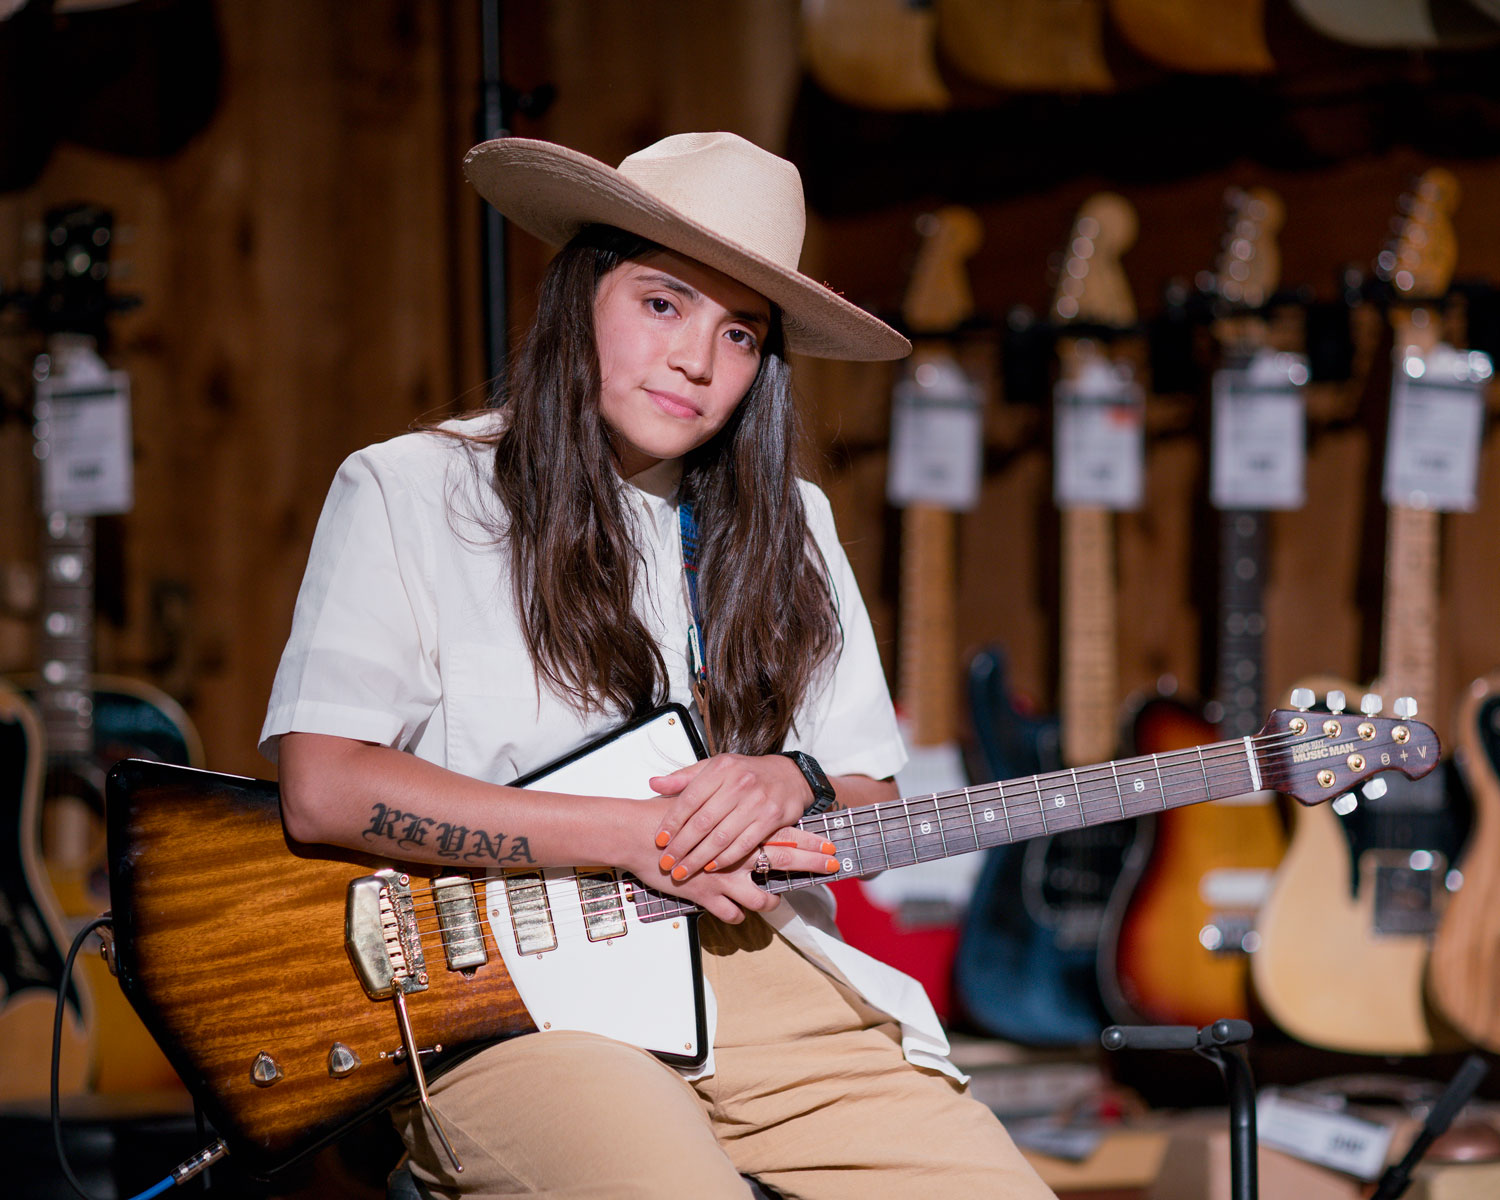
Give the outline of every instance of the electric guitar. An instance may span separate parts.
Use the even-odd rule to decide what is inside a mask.
[[[990,852],[978,881],[956,959],[955,987],[967,1017],[986,1033],[1035,1046],[1090,1043],[1107,1020],[1097,982],[1097,959],[1104,909],[1138,833],[1134,822],[1067,832]],[[1113,512],[1103,507],[1064,507],[1061,513],[1062,544],[1059,762],[1040,762],[1039,766],[1077,765],[1107,758],[1116,748],[1117,679]],[[1126,327],[1135,321],[1135,305],[1118,258],[1134,241],[1137,217],[1127,201],[1108,192],[1086,200],[1074,221],[1052,305],[1052,319],[1059,325]],[[1092,373],[1106,375],[1112,388],[1121,384],[1121,370],[1094,336],[1073,336],[1062,339],[1060,396]],[[974,713],[976,727],[1001,717],[991,682]],[[1004,742],[1006,735],[995,729],[979,735],[980,744]]]
[[[1426,1055],[1441,1046],[1423,989],[1432,938],[1448,900],[1448,875],[1464,844],[1472,814],[1449,762],[1416,787],[1398,784],[1345,813],[1296,811],[1289,846],[1256,923],[1260,949],[1251,957],[1254,986],[1273,1021],[1299,1040],[1334,1050],[1391,1055]],[[1436,511],[1392,503],[1388,508],[1385,599],[1381,646],[1381,682],[1429,704],[1436,691],[1440,514]],[[1393,310],[1395,371],[1403,371],[1409,355],[1430,355],[1440,344],[1439,314],[1425,303],[1448,288],[1456,255],[1450,216],[1457,197],[1457,183],[1448,171],[1428,170],[1402,205],[1405,214],[1396,244],[1382,254],[1376,269],[1412,308]]]
[[[1248,1019],[1251,1015],[1247,956],[1255,950],[1254,920],[1286,845],[1273,794],[1265,791],[1190,809],[1175,810],[1146,821],[1150,849],[1142,867],[1126,870],[1110,900],[1101,947],[1101,987],[1112,1015],[1120,1022],[1204,1025],[1221,1018]],[[1260,511],[1224,507],[1219,517],[1218,707],[1212,722],[1175,697],[1155,696],[1138,705],[1131,722],[1133,748],[1140,753],[1170,750],[1253,731],[1263,707],[1265,617],[1262,603],[1267,515]],[[1267,326],[1259,311],[1277,287],[1280,262],[1274,235],[1283,222],[1281,199],[1265,189],[1231,189],[1226,198],[1229,217],[1215,271],[1214,291],[1219,307],[1214,333],[1224,365],[1244,367],[1267,345]]]
[[[1466,693],[1458,714],[1456,759],[1466,781],[1474,806],[1474,825],[1461,862],[1462,884],[1450,899],[1435,936],[1428,966],[1427,993],[1440,1014],[1472,1043],[1492,1053],[1500,1052],[1500,933],[1494,917],[1500,909],[1500,672],[1476,679]]]
[[[959,676],[956,642],[957,564],[957,509],[977,500],[981,391],[942,338],[955,332],[974,312],[966,265],[982,242],[982,225],[972,209],[948,206],[919,220],[922,240],[902,310],[916,343],[893,404],[893,476],[907,470],[918,479],[893,481],[893,491],[901,491],[900,627],[897,710],[911,757],[896,778],[904,793],[950,790],[968,782],[957,740]],[[981,864],[977,858],[949,860],[867,881],[833,882],[840,933],[853,945],[918,979],[943,1019],[950,1015],[953,962],[961,923]],[[955,417],[974,426],[946,424]]]
[[[120,984],[231,1149],[253,1173],[274,1170],[398,1099],[484,1044],[541,1029],[584,1028],[637,1043],[675,1062],[701,1061],[704,1054],[693,907],[615,871],[589,867],[485,871],[483,845],[466,833],[450,869],[383,863],[352,851],[294,844],[285,837],[274,783],[130,759],[110,772],[108,807],[111,880]],[[1089,766],[806,817],[800,826],[835,843],[845,876],[855,877],[1269,786],[1317,804],[1386,769],[1420,775],[1440,753],[1431,729],[1406,717],[1368,719],[1331,730],[1303,712],[1277,711],[1257,735],[1186,751]],[[684,711],[670,706],[530,777],[562,792],[633,779],[645,797],[649,778],[702,752],[684,736]],[[773,872],[762,885],[775,894],[821,884],[827,877]]]
[[[66,927],[96,916],[109,907],[104,824],[104,781],[108,766],[124,756],[148,757],[183,764],[202,760],[197,735],[180,705],[157,690],[135,681],[94,675],[95,512],[122,510],[119,503],[52,495],[43,486],[40,531],[41,618],[38,634],[40,671],[24,688],[39,716],[40,734],[27,751],[43,764],[39,804],[43,867]],[[37,458],[44,463],[65,459],[69,443],[81,437],[68,431],[69,410],[112,404],[124,377],[108,368],[96,349],[111,307],[108,289],[113,220],[106,210],[84,205],[50,213],[38,319],[47,333],[47,353],[38,363]],[[182,1086],[129,1006],[100,956],[89,952],[76,960],[84,983],[67,988],[71,1019],[85,1028],[89,1046],[86,1085],[95,1092],[149,1092]],[[25,794],[19,780],[27,759],[5,757],[6,795]],[[102,457],[72,461],[67,471],[87,479],[103,476]],[[46,1070],[17,1085],[35,1097],[48,1094]],[[80,426],[95,440],[110,420]],[[113,435],[127,442],[122,454],[128,457],[128,430],[116,427]],[[51,990],[63,990],[59,971]],[[23,843],[36,832],[24,829]]]

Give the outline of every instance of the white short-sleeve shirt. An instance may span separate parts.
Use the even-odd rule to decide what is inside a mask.
[[[388,745],[473,777],[505,784],[589,742],[619,724],[619,714],[581,712],[536,677],[521,631],[506,556],[494,530],[505,528],[503,509],[486,484],[491,458],[487,448],[440,434],[415,432],[357,451],[340,466],[320,516],[261,735],[261,750],[274,761],[278,736],[291,731],[317,732]],[[810,529],[827,565],[844,641],[837,659],[804,700],[785,748],[807,750],[833,775],[893,776],[906,759],[867,614],[823,492],[810,483],[800,484]],[[901,1022],[908,1059],[953,1074],[945,1035],[920,984],[838,939],[829,890],[814,886],[790,894],[766,917],[796,948]],[[635,514],[642,563],[635,608],[659,646],[669,674],[669,700],[693,708],[687,652],[689,619],[676,505],[624,484]],[[450,424],[450,429],[483,430],[494,417]]]

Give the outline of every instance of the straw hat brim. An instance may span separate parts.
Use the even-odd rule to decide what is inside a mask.
[[[710,230],[655,198],[605,163],[554,143],[522,138],[500,138],[475,146],[464,159],[464,174],[481,196],[515,224],[550,244],[563,245],[587,224],[611,225],[646,238],[714,268],[761,293],[781,309],[786,345],[791,351],[816,357],[862,361],[903,358],[911,349],[910,341],[879,319],[798,270],[790,270]]]

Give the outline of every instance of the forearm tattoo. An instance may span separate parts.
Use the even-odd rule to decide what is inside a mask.
[[[434,851],[441,858],[465,862],[481,862],[501,864],[534,864],[527,837],[475,829],[402,810],[377,802],[372,806],[370,825],[361,832],[366,841],[381,839],[390,841],[402,849],[422,848]]]

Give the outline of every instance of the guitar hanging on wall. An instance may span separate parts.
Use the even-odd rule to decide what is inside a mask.
[[[1363,803],[1342,812],[1295,813],[1290,844],[1256,924],[1261,946],[1251,960],[1255,989],[1275,1023],[1300,1040],[1331,1049],[1371,1054],[1420,1055],[1439,1049],[1448,1036],[1432,1020],[1423,987],[1432,938],[1448,900],[1450,873],[1464,843],[1472,815],[1450,762],[1415,786],[1366,789]],[[1395,291],[1392,402],[1384,488],[1387,506],[1386,589],[1382,626],[1380,679],[1422,703],[1433,704],[1437,676],[1439,507],[1463,507],[1456,494],[1418,496],[1398,477],[1412,466],[1412,451],[1421,442],[1420,460],[1440,462],[1439,487],[1461,489],[1465,473],[1472,486],[1475,462],[1461,462],[1464,439],[1449,438],[1446,447],[1428,444],[1442,409],[1466,390],[1476,422],[1480,411],[1468,373],[1476,359],[1443,343],[1437,301],[1449,287],[1456,253],[1450,217],[1457,200],[1457,183],[1448,171],[1425,172],[1412,195],[1404,198],[1399,238],[1377,261],[1377,272]],[[1411,421],[1419,402],[1429,406],[1427,418]],[[1477,422],[1466,444],[1477,455]],[[1354,688],[1335,689],[1339,701]]]
[[[109,855],[121,985],[236,1156],[253,1173],[272,1171],[332,1139],[486,1043],[548,1027],[602,1030],[675,1060],[701,1058],[694,907],[616,871],[581,868],[486,872],[478,868],[382,867],[356,852],[290,843],[283,832],[276,786],[268,782],[134,760],[117,765],[109,779]],[[1424,773],[1439,756],[1432,730],[1408,718],[1375,718],[1331,735],[1304,712],[1277,711],[1257,735],[1187,751],[1078,768],[803,818],[801,827],[834,843],[845,873],[854,878],[1265,787],[1320,804],[1383,770]],[[654,736],[657,722],[687,724],[671,706],[549,768],[640,781],[682,764],[677,738]],[[824,883],[827,877],[773,873],[763,886],[776,893]],[[596,987],[594,971],[600,963],[626,985]],[[681,1014],[663,1028],[662,1013]]]
[[[1141,395],[1128,365],[1108,355],[1101,335],[1134,325],[1137,310],[1118,258],[1134,241],[1138,222],[1132,206],[1117,194],[1101,193],[1084,202],[1073,224],[1052,305],[1053,323],[1076,328],[1060,340],[1060,375],[1055,393],[1062,554],[1059,706],[1062,765],[1073,766],[1106,758],[1115,749],[1118,690],[1113,533],[1114,510],[1138,504],[1142,453]],[[955,983],[959,1000],[974,1025],[993,1035],[1038,1046],[1090,1043],[1107,1020],[1097,981],[1097,958],[1104,908],[1137,833],[1133,821],[1102,828],[1066,832],[990,852],[978,881],[956,960]],[[994,714],[976,712],[976,722]]]
[[[1174,696],[1153,696],[1132,716],[1132,744],[1136,752],[1159,752],[1253,732],[1264,704],[1263,602],[1267,508],[1299,508],[1304,501],[1306,360],[1270,350],[1263,309],[1279,283],[1279,255],[1274,237],[1284,217],[1281,199],[1267,189],[1233,189],[1226,195],[1229,217],[1214,275],[1217,314],[1213,329],[1222,364],[1214,376],[1213,503],[1220,511],[1216,706],[1202,716]],[[1145,819],[1151,851],[1139,869],[1127,869],[1111,898],[1101,942],[1100,985],[1116,1021],[1203,1025],[1222,1018],[1246,1019],[1252,1016],[1247,956],[1256,948],[1255,917],[1286,844],[1273,793],[1261,792]]]
[[[106,210],[86,205],[49,213],[37,322],[47,334],[47,349],[34,366],[36,456],[41,465],[39,673],[22,683],[38,715],[35,726],[14,725],[10,741],[39,730],[39,736],[5,754],[7,819],[14,819],[24,859],[39,842],[48,893],[65,928],[98,915],[109,907],[104,821],[104,778],[110,764],[129,755],[188,765],[201,760],[198,738],[180,705],[156,689],[132,680],[94,676],[95,517],[128,510],[132,499],[128,378],[105,363],[97,350],[115,303],[108,290],[113,221]],[[86,1072],[76,1083],[96,1092],[144,1092],[181,1087],[177,1077],[136,1016],[100,956],[82,953],[77,963],[84,982],[69,988],[71,1015],[87,1037]],[[14,1084],[32,1097],[48,1094],[46,1069]],[[43,763],[32,798],[24,781],[29,760]],[[63,987],[59,961],[49,984],[53,996]]]
[[[982,454],[982,389],[955,357],[949,339],[974,312],[966,265],[982,242],[982,225],[972,210],[950,205],[919,220],[922,241],[902,309],[916,345],[893,395],[892,446],[887,498],[901,510],[898,711],[911,757],[896,779],[904,795],[961,788],[967,781],[957,739],[959,674],[956,638],[958,513],[977,504]],[[866,881],[833,882],[840,931],[851,944],[919,979],[943,1019],[950,1015],[952,969],[961,924],[981,862],[976,857],[952,859]]]

